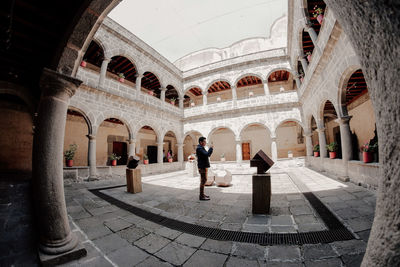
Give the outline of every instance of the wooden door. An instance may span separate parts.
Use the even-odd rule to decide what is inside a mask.
[[[242,143],[242,159],[245,160],[250,160],[250,143]]]
[[[122,157],[118,160],[117,161],[117,165],[126,165],[127,163],[127,157],[128,159],[127,150],[127,144],[124,142],[113,142],[113,153],[117,154],[115,155]]]

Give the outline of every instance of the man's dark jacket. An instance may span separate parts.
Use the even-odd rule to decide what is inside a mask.
[[[209,158],[211,155],[213,151],[213,148],[209,148],[208,152],[204,147],[199,144],[197,147],[196,152],[197,157],[198,161],[198,168],[202,169],[204,168],[208,168],[210,167]]]

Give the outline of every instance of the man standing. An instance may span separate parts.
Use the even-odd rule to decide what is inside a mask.
[[[200,192],[199,199],[202,200],[210,200],[209,196],[205,195],[204,192],[204,187],[207,180],[207,170],[210,166],[209,159],[213,151],[213,146],[211,145],[208,151],[205,148],[206,142],[206,138],[204,137],[200,137],[199,140],[199,145],[197,146],[196,153],[198,161],[198,167],[201,179],[200,182]]]

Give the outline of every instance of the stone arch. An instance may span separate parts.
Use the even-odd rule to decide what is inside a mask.
[[[134,70],[130,71],[130,75],[133,76],[128,78],[129,75],[124,79],[129,80],[131,81],[129,82],[136,83],[136,77],[139,72],[137,64],[138,63],[134,60],[133,60],[132,56],[128,54],[123,51],[120,52],[122,53],[118,53],[114,55],[112,55],[111,59],[113,58],[117,58],[118,57],[127,59],[132,66],[133,66]],[[120,74],[119,73],[118,69],[117,71],[118,73],[113,72],[109,70],[111,63],[112,65],[113,60],[112,59],[108,64],[107,69],[107,73],[112,73],[116,75]],[[122,73],[126,75],[127,73],[125,69]],[[115,67],[119,67],[117,64]]]
[[[110,59],[113,57],[119,56],[127,58],[134,66],[136,70],[137,73],[141,73],[140,70],[141,70],[140,61],[135,59],[134,60],[134,55],[130,54],[127,50],[119,49],[118,49],[111,51],[109,57]]]
[[[236,77],[235,83],[234,81],[233,86],[237,86],[237,83],[242,79],[248,76],[254,76],[258,78],[263,82],[264,82],[265,78],[264,80],[261,74],[251,73],[247,73],[240,75],[237,79]]]
[[[28,109],[31,116],[32,122],[34,116],[36,103],[28,88],[19,85],[6,82],[2,81],[0,81],[0,94],[11,95],[15,96],[19,98],[26,104]]]
[[[277,128],[283,124],[284,123],[289,121],[293,121],[297,123],[302,127],[303,131],[305,131],[305,125],[300,120],[292,118],[289,118],[285,119],[281,121],[279,121],[276,125],[275,129],[274,130],[275,135],[276,133]]]
[[[339,75],[338,88],[338,97],[337,95],[338,103],[337,102],[338,107],[340,107],[338,111],[339,111],[338,115],[341,117],[347,116],[348,114],[347,108],[346,105],[346,89],[348,81],[352,75],[356,70],[361,69],[361,65],[349,65],[342,73],[340,77]]]
[[[156,134],[157,138],[157,142],[163,139],[161,139],[163,136],[160,129],[153,124],[152,122],[146,121],[139,121],[141,122],[137,123],[133,131],[132,139],[134,139],[137,137],[138,133],[142,127],[147,126],[151,127]]]
[[[227,82],[229,84],[230,88],[232,88],[231,81],[228,80],[230,79],[224,78],[219,78],[215,79],[208,83],[206,87],[203,90],[204,93],[205,91],[208,95],[208,90],[215,82],[224,81],[222,82]]]
[[[234,130],[233,130],[228,126],[217,126],[210,130],[210,131],[207,136],[207,138],[206,136],[208,142],[211,142],[211,138],[210,140],[211,135],[217,131],[217,130],[222,129],[227,129],[232,132],[235,138],[236,141],[237,139],[237,135]]]
[[[92,40],[93,42],[97,42],[96,43],[103,51],[104,58],[111,58],[110,53],[111,49],[106,42],[103,42],[103,40],[97,36],[95,35]],[[87,50],[86,48],[85,52],[85,54]]]
[[[193,133],[197,133],[201,136],[205,136],[199,131],[195,130],[191,130],[189,131],[185,133],[184,132],[183,139],[183,140],[188,136],[192,135]]]
[[[184,95],[190,90],[194,88],[199,88],[203,93],[204,91],[204,89],[202,87],[195,84],[194,85],[190,85],[190,86],[184,89],[183,94]]]
[[[290,73],[294,76],[295,76],[295,75],[294,71],[290,68],[286,67],[276,67],[272,69],[267,73],[266,78],[267,81],[269,77],[272,73],[273,73],[280,70],[284,70],[289,72]]]
[[[319,103],[321,103],[319,107],[318,117],[315,119],[319,120],[316,122],[319,123],[319,121],[323,120],[324,114],[324,110],[326,102],[331,102],[338,117],[339,117],[338,109],[336,101],[332,101],[331,99],[327,98],[326,98]]]
[[[107,112],[99,115],[96,120],[96,125],[93,125],[93,134],[95,134],[96,135],[99,128],[102,122],[106,119],[111,118],[115,118],[119,120],[124,123],[128,131],[129,137],[129,139],[132,139],[133,134],[132,127],[128,119],[124,118],[123,114],[117,114],[113,112]]]
[[[272,132],[267,125],[264,124],[260,122],[250,122],[252,123],[248,123],[244,125],[238,130],[239,134],[239,138],[242,139],[242,134],[244,130],[250,126],[256,125],[261,126],[266,129],[268,133],[269,133],[271,137],[272,136]]]
[[[88,135],[93,135],[93,117],[91,120],[90,116],[92,115],[90,113],[87,112],[86,108],[79,108],[75,106],[70,104],[68,108],[69,109],[80,113],[83,117],[87,125],[88,129]]]

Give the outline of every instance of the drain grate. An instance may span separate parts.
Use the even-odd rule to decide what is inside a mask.
[[[194,235],[221,241],[230,241],[259,244],[262,245],[299,245],[306,244],[329,243],[336,241],[350,240],[355,238],[351,232],[344,226],[314,194],[310,192],[303,193],[308,200],[325,222],[329,230],[300,233],[256,233],[225,230],[197,225],[168,218],[142,209],[128,204],[115,198],[101,192],[103,190],[112,189],[126,186],[124,185],[91,189],[89,191],[106,201],[120,208],[130,212],[149,221],[156,223],[174,230]]]

